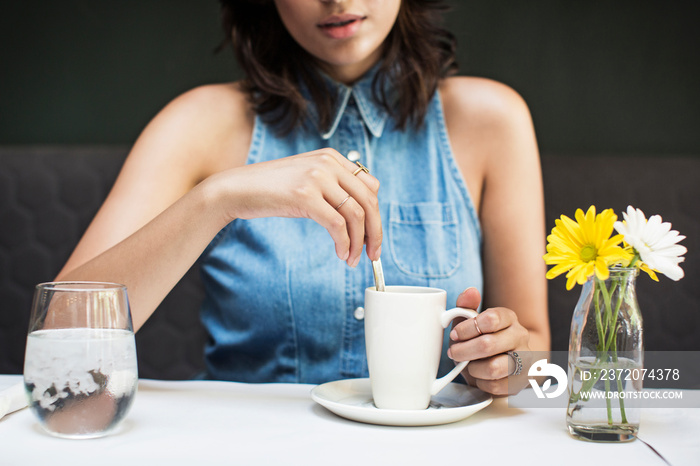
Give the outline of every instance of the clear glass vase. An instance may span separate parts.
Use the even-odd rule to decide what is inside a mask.
[[[611,268],[608,280],[600,280],[594,276],[585,284],[573,315],[569,345],[568,372],[569,398],[567,412],[567,424],[570,434],[579,439],[604,442],[622,442],[634,440],[638,431],[641,411],[639,394],[642,390],[643,346],[642,318],[636,296],[635,283],[638,271],[633,268]]]

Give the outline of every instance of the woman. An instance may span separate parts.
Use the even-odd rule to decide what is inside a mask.
[[[247,78],[241,82],[202,86],[175,99],[152,120],[133,146],[114,187],[57,279],[115,281],[128,285],[135,327],[139,328],[193,263],[200,259],[206,295],[201,315],[211,337],[206,353],[210,378],[255,382],[319,382],[367,375],[362,318],[363,289],[373,284],[370,260],[382,259],[387,283],[436,286],[447,290],[450,304],[484,309],[477,319],[458,323],[451,332],[450,359],[472,361],[463,374],[470,383],[494,394],[506,393],[515,358],[507,352],[549,349],[543,260],[544,230],[542,191],[537,148],[529,112],[521,98],[508,87],[485,79],[446,76],[455,69],[451,36],[436,26],[442,8],[439,1],[364,0],[350,1],[223,1],[224,26]],[[357,160],[370,170],[358,170]]]

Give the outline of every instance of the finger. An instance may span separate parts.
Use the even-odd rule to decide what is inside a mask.
[[[468,373],[473,377],[477,379],[488,380],[497,380],[508,377],[514,370],[509,366],[513,359],[507,354],[503,353],[488,358],[471,361],[467,367]]]
[[[460,294],[457,299],[456,306],[471,309],[477,309],[480,303],[481,299],[479,291],[473,287],[469,287]]]
[[[354,164],[358,167],[352,172],[353,176],[361,176],[361,174],[369,174],[369,169],[366,167],[359,161],[354,161]]]
[[[365,212],[359,204],[350,196],[347,201],[343,201],[341,206],[336,209],[345,219],[348,235],[350,240],[349,253],[347,260],[349,266],[354,267],[358,264],[362,253],[365,235]]]
[[[522,346],[525,334],[516,327],[512,326],[494,333],[485,333],[481,336],[463,341],[452,343],[449,350],[449,356],[454,360],[458,362],[468,360],[473,362],[480,359],[488,358],[492,356],[512,350],[517,347]],[[463,324],[469,324],[468,320]]]
[[[528,386],[529,382],[527,377],[520,376],[514,377],[508,376],[497,379],[488,379],[476,378],[469,374],[462,373],[468,381],[469,385],[478,387],[482,391],[496,395],[514,395],[518,393],[524,388]],[[470,363],[467,367],[469,368],[472,364]]]
[[[326,148],[318,151],[319,152],[329,155],[335,159],[351,176],[357,171],[359,167],[356,163],[351,161],[334,149],[330,148]],[[356,179],[357,179],[364,183],[368,188],[376,194],[379,188],[379,181],[369,173],[362,170],[355,175]]]
[[[479,291],[473,287],[469,287],[462,292],[458,297],[456,301],[456,306],[469,309],[478,309],[481,299]],[[456,318],[453,322],[453,328],[468,319],[464,318]],[[451,333],[450,337],[454,342],[460,339],[459,335],[455,332],[454,334]],[[468,339],[480,335],[475,326],[474,335],[470,336],[467,336]]]
[[[516,394],[519,390],[514,389],[509,383],[509,379],[490,380],[476,379],[476,386],[481,390],[487,393],[499,396],[504,395]]]
[[[478,316],[468,319],[455,320],[454,326],[450,333],[450,339],[455,342],[473,339],[483,335],[483,331],[481,331],[479,322],[478,321]]]
[[[335,249],[337,257],[344,261],[348,260],[350,251],[350,238],[345,217],[338,212],[333,206],[324,200],[319,199],[309,210],[309,218],[316,222],[328,231],[335,244]]]
[[[363,170],[354,175],[353,174],[359,167],[333,149],[328,148],[320,151],[323,156],[330,157],[339,164],[342,170],[338,175],[338,181],[342,188],[349,193],[364,210],[365,224],[365,241],[367,245],[367,256],[374,261],[380,258],[383,235],[377,195],[380,183],[376,178]]]
[[[517,319],[514,312],[506,308],[490,308],[480,313],[477,317],[461,322],[454,326],[450,334],[450,338],[454,341],[459,341],[473,339],[477,337],[481,337],[498,332],[511,326]]]
[[[381,245],[383,237],[381,218],[378,202],[377,193],[371,189],[349,171],[343,171],[339,176],[339,183],[342,188],[349,193],[362,209],[363,213],[364,226],[363,230],[364,234],[363,240],[367,245],[367,253],[371,260],[375,260],[379,258]]]
[[[323,190],[328,193],[323,196],[327,201],[345,220],[345,227],[350,241],[349,246],[349,252],[346,261],[349,266],[354,267],[359,263],[365,238],[365,212],[352,196],[343,190],[335,183],[329,183]]]

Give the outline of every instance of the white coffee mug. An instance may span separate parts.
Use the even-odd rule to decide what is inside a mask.
[[[455,308],[446,311],[446,291],[436,288],[409,286],[387,286],[386,291],[380,292],[373,287],[365,289],[365,337],[371,388],[375,406],[382,409],[422,410],[429,406],[431,396],[436,394],[449,384],[467,365],[468,361],[459,362],[446,376],[437,379],[437,375],[442,349],[444,331],[455,317],[473,318],[478,315],[473,309]]]

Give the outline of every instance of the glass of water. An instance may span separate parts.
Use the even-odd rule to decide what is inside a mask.
[[[118,429],[130,408],[136,392],[138,379],[135,341],[126,287],[120,284],[92,282],[51,282],[37,285],[33,301],[25,356],[24,381],[30,408],[37,417],[42,428],[52,435],[67,438],[92,438],[105,436]]]

